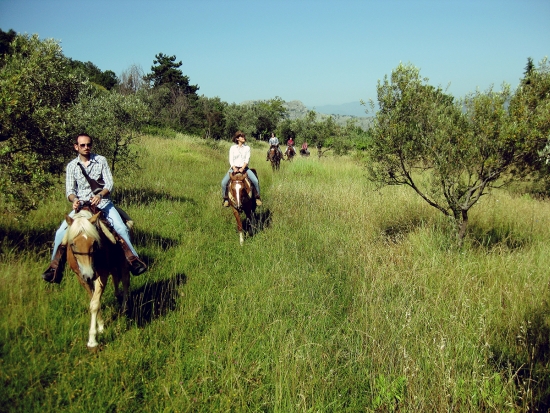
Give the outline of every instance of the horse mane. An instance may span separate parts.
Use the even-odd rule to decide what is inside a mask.
[[[89,220],[92,216],[91,211],[83,210],[78,213],[74,215],[72,224],[68,229],[66,233],[64,238],[63,243],[69,243],[81,234],[83,234],[90,237],[96,241],[100,243],[100,235],[97,229]]]

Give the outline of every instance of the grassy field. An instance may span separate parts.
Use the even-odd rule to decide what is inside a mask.
[[[220,181],[226,170],[229,144],[180,135],[172,139],[144,137],[140,169],[127,177],[115,176],[115,200],[136,219],[135,246],[150,266],[148,273],[133,278],[129,313],[121,316],[110,285],[102,302],[107,330],[99,337],[100,351],[91,354],[86,347],[89,320],[87,296],[68,269],[61,285],[46,285],[39,276],[48,266],[52,235],[70,206],[63,199],[63,187],[23,221],[4,214],[0,219],[0,412],[62,411],[75,412],[465,412],[546,411],[550,406],[550,317],[549,300],[550,203],[498,190],[488,195],[471,212],[469,235],[463,248],[457,249],[451,223],[407,188],[395,187],[377,190],[367,181],[364,170],[349,157],[300,158],[284,163],[275,174],[265,160],[266,144],[252,141],[252,166],[258,170],[264,204],[259,210],[259,230],[240,247],[232,211],[221,206]]]

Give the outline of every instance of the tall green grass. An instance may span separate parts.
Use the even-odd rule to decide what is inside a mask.
[[[91,355],[86,348],[89,321],[87,296],[68,270],[61,286],[45,284],[39,276],[49,262],[51,238],[69,205],[63,201],[63,186],[24,221],[3,214],[0,224],[0,299],[3,309],[0,318],[0,411],[142,411],[149,412],[242,411],[296,412],[391,411],[524,411],[548,408],[550,317],[548,287],[550,204],[496,190],[472,210],[470,233],[462,250],[455,246],[453,224],[404,187],[376,189],[367,181],[364,170],[346,157],[297,158],[274,173],[265,158],[266,144],[252,142],[252,166],[258,170],[264,206],[260,208],[257,232],[240,248],[232,211],[221,206],[220,181],[227,168],[228,144],[180,135],[170,138],[144,137],[140,169],[127,176],[116,176],[115,200],[136,219],[135,245],[150,267],[149,273],[132,278],[132,299],[128,314],[120,316],[111,286],[102,300],[108,329],[100,338],[101,350]]]

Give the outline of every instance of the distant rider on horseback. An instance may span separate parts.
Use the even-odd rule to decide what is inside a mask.
[[[269,139],[269,143],[270,147],[267,153],[267,156],[266,161],[268,161],[270,160],[269,156],[271,148],[274,147],[275,147],[279,154],[279,156],[282,160],[283,156],[283,154],[279,146],[279,141],[278,139],[272,131],[271,138]]]
[[[147,266],[139,258],[131,242],[129,230],[109,197],[113,187],[113,179],[106,158],[91,152],[92,138],[86,134],[78,134],[73,147],[78,154],[66,167],[66,194],[68,201],[72,203],[73,210],[68,215],[74,216],[82,201],[89,201],[90,205],[101,210],[108,223],[113,227],[119,237],[119,242],[124,252],[131,271],[135,276],[147,271]],[[54,244],[50,266],[42,275],[45,281],[53,283],[61,283],[66,257],[67,245],[61,245],[68,225],[65,219],[55,234]],[[96,193],[92,190],[90,179],[97,181],[103,179],[104,185],[102,189],[97,188]]]
[[[287,142],[287,147],[285,151],[285,155],[288,157],[289,153],[289,149],[292,148],[294,151],[295,153],[294,146],[294,142],[291,136]]]

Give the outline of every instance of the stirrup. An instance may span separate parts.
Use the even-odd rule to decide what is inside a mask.
[[[146,264],[136,257],[132,260],[129,263],[130,268],[130,272],[135,276],[136,276],[140,275],[146,271],[147,271],[147,267]]]
[[[62,280],[63,270],[65,268],[59,268],[59,265],[58,268],[49,267],[42,275],[42,277],[45,282],[52,283],[60,284]]]

